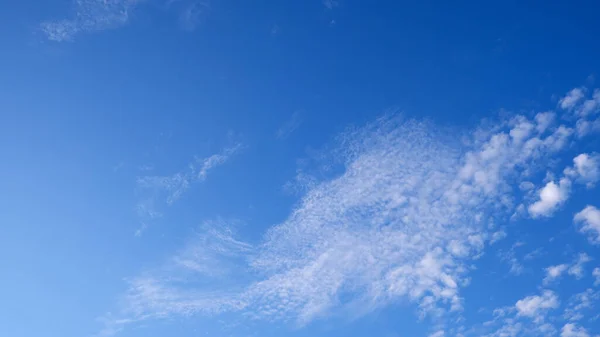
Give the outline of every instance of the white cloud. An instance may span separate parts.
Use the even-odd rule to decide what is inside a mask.
[[[193,162],[189,164],[186,170],[167,176],[142,176],[137,179],[137,184],[139,188],[155,190],[157,192],[165,191],[167,195],[166,200],[167,204],[172,204],[181,197],[186,190],[190,187],[192,183],[204,181],[211,170],[225,163],[234,155],[239,152],[242,146],[239,142],[234,145],[223,149],[220,153],[214,154],[206,158],[197,159]]]
[[[561,331],[561,337],[589,337],[589,335],[586,330],[582,327],[578,327],[575,323],[568,323],[563,326],[563,327]]]
[[[129,289],[124,298],[125,306],[121,313],[136,321],[154,318],[162,318],[174,315],[188,316],[198,313],[211,314],[226,311],[237,311],[248,305],[235,293],[218,288],[211,284],[212,281],[222,288],[224,284],[235,289],[245,276],[240,274],[243,270],[237,269],[253,251],[253,246],[236,238],[235,226],[236,222],[219,219],[204,223],[183,248],[173,256],[166,261],[164,265],[151,273],[147,273],[129,280]]]
[[[590,241],[594,243],[600,244],[600,210],[593,206],[588,205],[581,211],[574,216],[574,222],[582,224],[580,231],[589,235]]]
[[[225,148],[218,153],[205,158],[196,158],[195,161],[189,164],[186,169],[167,176],[142,176],[137,178],[137,191],[140,196],[139,200],[136,206],[137,213],[143,223],[139,229],[135,231],[135,236],[141,236],[151,221],[162,216],[162,214],[159,210],[164,203],[171,205],[177,201],[193,184],[203,182],[207,177],[210,171],[221,165],[225,164],[230,158],[239,152],[243,147],[241,143],[236,143],[231,146]]]
[[[201,181],[205,180],[207,175],[209,171],[225,163],[229,160],[231,156],[239,152],[243,147],[241,143],[238,143],[230,147],[224,149],[221,153],[213,155],[207,158],[199,160],[200,166],[199,170],[197,174],[197,179],[201,180]]]
[[[589,188],[593,187],[600,178],[600,155],[596,154],[585,154],[585,153],[577,156],[573,159],[574,167],[565,169],[565,175],[566,175],[579,182],[586,185]]]
[[[406,302],[414,304],[422,315],[436,316],[462,310],[461,286],[468,282],[468,273],[471,261],[479,256],[491,235],[488,225],[493,218],[512,214],[516,189],[524,175],[540,170],[537,165],[564,147],[572,132],[565,126],[541,125],[520,115],[490,130],[480,130],[466,149],[458,140],[436,131],[430,124],[393,117],[382,118],[362,128],[353,129],[337,137],[333,152],[322,154],[344,162],[339,175],[312,184],[285,220],[268,231],[261,242],[249,251],[239,251],[232,257],[218,253],[217,258],[237,274],[228,278],[241,282],[234,285],[216,281],[209,289],[175,279],[162,271],[134,279],[125,301],[128,305],[125,312],[137,319],[229,311],[242,311],[253,318],[292,320],[304,324],[321,317],[339,312],[361,315],[393,303]],[[523,299],[515,305],[521,316],[534,317],[558,303],[553,293],[547,291],[541,296]],[[199,258],[180,258],[186,254],[179,253],[177,258],[170,259],[172,267],[198,277],[216,277],[211,264]],[[222,162],[221,157],[215,157],[185,176],[200,178],[209,169]],[[159,186],[182,186],[180,180],[172,179]],[[186,252],[195,252],[198,242],[192,242]],[[215,256],[201,251],[190,256]]]
[[[587,120],[583,118],[582,118],[577,121],[576,126],[576,130],[577,134],[579,137],[583,137],[591,133],[597,132],[600,131],[600,118],[596,118],[595,120]]]
[[[595,277],[594,286],[596,286],[600,285],[600,268],[594,268],[592,275]]]
[[[594,114],[600,111],[600,89],[596,89],[593,93],[591,98],[584,101],[581,105],[577,110],[577,113],[581,116],[586,116]]]
[[[545,269],[546,273],[546,276],[543,281],[545,285],[555,280],[561,276],[568,268],[568,264],[559,264],[561,265],[557,265],[549,267]]]
[[[571,110],[575,108],[585,96],[585,90],[582,88],[574,88],[563,97],[559,102],[559,106],[563,109],[567,110]]]
[[[552,215],[555,210],[567,200],[570,192],[571,184],[570,180],[567,178],[562,178],[557,185],[554,181],[548,182],[539,192],[539,200],[528,207],[529,212],[533,217],[546,216],[546,217]]]
[[[591,259],[587,254],[584,253],[580,253],[576,261],[568,270],[568,274],[573,276],[577,279],[581,279],[583,277],[584,273],[584,267],[583,269],[584,264],[592,260]]]
[[[519,261],[516,256],[516,248],[520,247],[525,244],[521,242],[516,242],[518,243],[513,244],[510,250],[504,251],[500,250],[498,253],[499,258],[503,261],[507,262],[510,267],[509,272],[514,275],[518,275],[522,274],[525,268]]]
[[[40,26],[42,32],[46,35],[48,39],[59,42],[72,40],[77,33],[86,32],[92,32],[120,27],[128,22],[131,12],[138,4],[145,0],[74,0],[75,13],[74,18],[65,20],[51,21],[43,22]]]
[[[444,337],[445,335],[445,331],[443,330],[439,330],[429,335],[429,337]]]
[[[536,295],[527,297],[520,300],[516,302],[515,307],[519,316],[522,316],[532,318],[535,322],[540,322],[544,321],[545,314],[550,310],[558,308],[560,303],[555,293],[549,290],[544,290],[540,296]]]
[[[569,302],[567,307],[564,312],[563,316],[566,320],[573,321],[579,321],[585,319],[585,311],[589,311],[593,309],[595,303],[597,303],[600,298],[600,293],[596,292],[592,289],[586,289],[584,292],[578,293],[572,296]]]
[[[495,232],[491,235],[490,242],[490,244],[496,243],[497,242],[505,238],[506,238],[507,235],[505,231],[504,230],[500,230]]]
[[[542,133],[547,130],[550,125],[554,122],[556,118],[556,114],[552,112],[544,112],[542,113],[538,113],[535,117],[536,127],[538,131],[538,132]]]
[[[600,90],[596,88],[588,99],[584,99],[588,90],[582,87],[571,90],[565,97],[560,100],[559,105],[562,108],[572,113],[577,120],[576,123],[576,132],[578,137],[583,137],[591,133],[600,131],[600,118],[594,116],[600,111]]]

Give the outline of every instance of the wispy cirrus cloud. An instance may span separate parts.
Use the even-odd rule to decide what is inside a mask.
[[[179,13],[179,24],[183,30],[194,31],[209,11],[211,7],[211,1],[207,0],[167,0],[165,5],[169,8],[175,8]]]
[[[123,26],[129,21],[131,13],[138,5],[147,0],[73,0],[73,14],[70,19],[66,19],[54,21],[47,21],[40,24],[40,29],[47,37],[50,40],[59,42],[72,40],[77,34],[87,32],[93,32],[117,28]]]
[[[171,205],[174,203],[192,186],[197,183],[200,183],[206,180],[210,172],[219,166],[223,165],[244,148],[242,143],[237,142],[229,146],[224,148],[219,152],[204,158],[195,158],[184,170],[168,175],[153,175],[141,176],[137,178],[136,182],[138,193],[140,197],[136,206],[136,210],[142,222],[142,226],[136,231],[136,236],[140,236],[147,227],[147,223],[162,216],[161,208],[162,204]]]
[[[49,40],[59,42],[70,41],[74,40],[77,35],[84,33],[90,33],[119,28],[126,25],[130,21],[132,14],[143,3],[150,2],[147,0],[73,0],[73,8],[71,17],[66,19],[44,21],[39,25],[39,29]],[[168,8],[175,7],[178,13],[180,27],[190,31],[195,29],[202,20],[210,8],[210,2],[199,0],[162,0],[161,2]]]
[[[301,114],[298,110],[292,114],[289,120],[288,120],[277,130],[275,134],[277,139],[286,139],[294,132],[299,128],[302,123],[302,119]]]
[[[460,142],[432,124],[389,114],[363,127],[351,129],[339,135],[322,157],[336,157],[337,175],[324,179],[314,178],[297,204],[283,221],[269,229],[258,243],[250,244],[228,232],[202,230],[206,238],[188,243],[184,249],[168,260],[167,267],[145,273],[131,280],[129,290],[124,298],[123,317],[135,320],[197,314],[213,315],[225,312],[235,312],[259,319],[293,321],[300,325],[331,315],[359,316],[398,302],[412,303],[421,317],[437,318],[460,314],[464,304],[460,289],[469,281],[468,273],[473,260],[478,258],[489,241],[497,239],[490,223],[508,218],[522,201],[519,186],[545,167],[548,160],[566,147],[573,138],[573,128],[547,112],[532,117],[515,116],[487,128],[464,133],[468,141]],[[525,297],[511,308],[512,316],[502,317],[502,329],[516,331],[528,329],[522,319],[530,319],[533,329],[548,332],[553,328],[542,319],[544,314],[558,307],[558,298],[551,290],[545,290],[539,295]],[[202,160],[186,175],[188,182],[200,180],[201,172],[223,162],[226,156]],[[172,196],[186,184],[178,177],[160,183]],[[212,271],[220,266],[229,266],[224,273]],[[220,282],[222,274],[234,283]]]
[[[160,194],[162,192],[166,193],[166,203],[171,204],[178,200],[193,183],[205,181],[210,171],[219,166],[224,164],[234,155],[240,151],[243,147],[242,143],[237,143],[232,146],[224,148],[221,152],[217,153],[205,158],[197,158],[187,166],[185,170],[166,176],[144,176],[138,177],[137,182],[138,187],[144,189],[149,189]]]
[[[595,306],[600,298],[600,292],[593,289],[589,288],[584,291],[573,295],[569,300],[563,314],[564,318],[570,321],[580,321],[585,318],[585,314],[593,310]]]

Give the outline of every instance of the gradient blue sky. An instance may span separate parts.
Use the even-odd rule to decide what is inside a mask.
[[[417,2],[336,0],[274,1],[184,0],[26,0],[0,3],[0,255],[0,335],[18,337],[258,336],[505,337],[527,336],[600,337],[600,153],[600,61],[598,3],[594,1],[423,1]]]

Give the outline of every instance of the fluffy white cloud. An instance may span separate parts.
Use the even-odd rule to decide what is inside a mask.
[[[558,184],[553,181],[548,182],[539,192],[539,200],[529,206],[528,210],[533,217],[546,216],[546,217],[552,215],[556,209],[568,199],[571,187],[571,181],[567,178],[562,178]]]
[[[531,318],[535,321],[540,322],[544,321],[544,317],[546,313],[550,310],[558,308],[560,303],[558,298],[555,293],[549,290],[544,290],[541,295],[528,296],[518,301],[515,305],[518,315]]]
[[[565,95],[559,102],[559,106],[563,109],[567,110],[571,110],[575,108],[581,101],[585,96],[585,90],[582,88],[574,88]]]
[[[568,268],[568,264],[561,264],[553,266],[552,266],[545,269],[546,273],[546,276],[543,281],[546,284],[551,282],[555,280],[561,276]]]
[[[593,206],[588,205],[581,211],[574,216],[574,221],[581,224],[580,231],[589,235],[590,241],[594,243],[600,243],[600,210]]]
[[[568,323],[563,326],[563,327],[561,331],[561,337],[589,337],[589,335],[587,331],[582,327],[577,326],[575,323]]]
[[[573,159],[574,167],[565,169],[565,174],[575,180],[582,183],[587,185],[588,188],[593,187],[600,178],[600,155],[596,154],[584,154],[579,155]]]

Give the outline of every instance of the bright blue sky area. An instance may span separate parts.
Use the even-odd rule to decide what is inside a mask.
[[[20,1],[0,4],[0,174],[0,255],[0,335],[13,336],[361,336],[542,336],[585,337],[598,335],[600,200],[597,187],[600,176],[600,92],[596,92],[600,67],[598,4],[593,1],[535,2],[353,1],[105,0]]]

